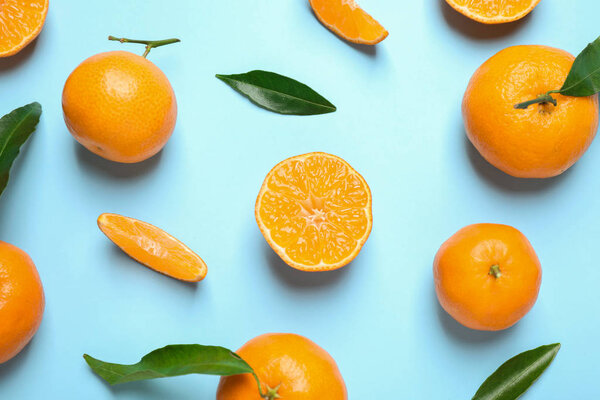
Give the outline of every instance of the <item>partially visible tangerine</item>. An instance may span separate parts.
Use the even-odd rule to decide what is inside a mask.
[[[104,213],[98,217],[98,226],[106,236],[131,257],[142,264],[158,272],[176,279],[191,282],[197,282],[203,280],[207,273],[207,267],[204,261],[188,247],[172,236],[160,229],[146,222],[116,214]]]
[[[27,254],[18,248],[5,242],[0,241],[0,365],[16,356],[30,341],[37,331],[41,323],[45,306],[45,297],[41,281],[34,263]]]
[[[449,5],[462,14],[476,21],[487,24],[496,24],[512,22],[521,19],[530,13],[538,4],[541,0],[445,0]]]
[[[243,359],[254,369],[260,382],[264,397],[260,396],[255,379],[249,374],[231,376],[221,378],[217,391],[216,400],[273,400],[277,399],[288,400],[348,400],[347,391],[345,383],[337,365],[334,360],[326,351],[310,340],[302,336],[293,334],[274,333],[259,336],[249,341],[235,353]]]
[[[435,256],[434,265],[434,277],[436,293],[441,306],[456,320],[466,327],[478,330],[495,331],[511,327],[527,314],[536,302],[541,284],[542,272],[539,260],[531,244],[521,232],[511,226],[496,224],[474,224],[461,229],[443,244]]]
[[[358,254],[369,236],[372,226],[372,201],[370,189],[363,177],[341,158],[330,154],[316,152],[289,158],[276,165],[267,175],[259,193],[255,208],[255,215],[259,228],[270,246],[291,267],[306,271],[322,271],[340,268],[351,262]]]
[[[49,5],[49,0],[2,0],[0,3],[0,57],[6,57],[14,55],[23,49],[34,40],[35,40],[40,33],[44,25],[48,11]]]
[[[375,45],[385,39],[388,35],[387,30],[371,16],[358,6],[355,0],[310,0],[310,4],[318,19],[329,29],[341,37],[349,41],[361,44]]]

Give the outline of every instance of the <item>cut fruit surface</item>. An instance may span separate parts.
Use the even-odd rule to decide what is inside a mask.
[[[372,201],[370,189],[363,177],[341,158],[325,153],[309,153],[284,160],[271,170],[264,181],[256,202],[255,215],[260,229],[268,243],[279,256],[290,266],[300,270],[313,271],[333,270],[345,266],[356,257],[369,236],[372,226]]]
[[[49,0],[0,0],[0,57],[7,57],[17,53],[25,47],[37,37],[42,29],[48,12]]]
[[[127,254],[140,263],[158,272],[183,281],[198,282],[205,278],[207,271],[207,267],[204,261],[183,243],[157,227],[142,221],[120,215],[106,213],[99,216],[98,225],[104,234]]]
[[[512,22],[521,19],[531,12],[538,4],[541,0],[446,0],[449,5],[462,14],[474,20],[487,24],[495,24]]]
[[[318,19],[329,29],[344,39],[357,43],[373,45],[379,43],[387,37],[388,33],[383,26],[356,4],[355,0],[310,0],[310,4]]]

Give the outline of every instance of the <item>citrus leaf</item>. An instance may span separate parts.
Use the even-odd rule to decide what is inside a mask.
[[[323,97],[306,85],[288,77],[271,72],[259,70],[255,70],[243,74],[223,75],[217,74],[216,77],[224,82],[235,90],[249,98],[254,103],[266,109],[280,114],[303,115],[312,115],[336,112],[336,107]]]
[[[520,397],[541,375],[553,361],[560,348],[559,343],[539,347],[535,349],[524,352],[512,358],[499,367],[481,386],[471,400],[514,400]]]
[[[21,147],[27,140],[34,131],[41,117],[42,109],[39,103],[35,102],[14,110],[0,119],[0,196],[8,183],[10,170],[14,161],[18,155]]]
[[[235,353],[222,347],[192,344],[188,345],[170,345],[147,354],[138,363],[129,365],[109,363],[98,360],[86,354],[82,356],[95,373],[111,385],[143,380],[194,374],[226,376],[248,373],[253,373],[253,369]]]
[[[600,37],[591,43],[577,56],[565,81],[559,92],[563,95],[581,97],[590,96],[600,92]]]

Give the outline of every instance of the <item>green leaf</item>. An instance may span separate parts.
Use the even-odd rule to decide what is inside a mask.
[[[576,58],[570,71],[562,87],[559,92],[563,95],[581,97],[590,96],[600,92],[600,37],[587,46]]]
[[[512,358],[499,367],[481,386],[471,400],[514,400],[520,397],[541,375],[552,362],[560,348],[559,343],[539,347],[535,349],[524,352]]]
[[[19,153],[20,148],[27,140],[34,131],[39,121],[42,111],[41,105],[35,102],[17,109],[6,115],[0,119],[0,196],[7,185],[9,178],[9,173],[12,165]]]
[[[128,365],[109,363],[98,360],[86,354],[83,357],[95,373],[112,385],[136,381],[193,374],[199,374],[225,376],[249,373],[253,373],[253,369],[235,353],[223,347],[193,345],[170,345],[151,352],[142,358],[140,362],[132,365]]]
[[[224,75],[217,74],[216,77],[221,80],[256,104],[266,109],[280,114],[303,115],[311,115],[329,113],[336,111],[336,107],[323,97],[306,85],[288,77],[271,72],[259,70],[255,70],[244,74]]]

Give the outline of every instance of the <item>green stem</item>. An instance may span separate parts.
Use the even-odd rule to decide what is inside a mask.
[[[502,275],[500,268],[498,264],[492,265],[488,273],[490,275],[497,279],[501,277]]]
[[[537,104],[550,103],[557,107],[557,101],[550,95],[556,93],[560,93],[560,90],[553,90],[541,95],[535,99],[520,103],[514,106],[515,109],[527,109],[531,105]]]
[[[278,392],[280,385],[276,386],[275,388],[271,388],[267,385],[265,385],[267,390],[267,393],[263,392],[262,385],[258,377],[255,372],[251,372],[256,381],[258,386],[259,394],[262,399],[269,400],[273,400],[281,398]]]
[[[180,39],[175,38],[160,40],[148,41],[150,40],[139,40],[124,38],[119,38],[112,36],[108,36],[108,40],[114,41],[118,41],[121,43],[128,43],[145,44],[146,46],[145,52],[142,54],[145,59],[151,50],[151,49],[171,44],[175,43],[180,42]]]

